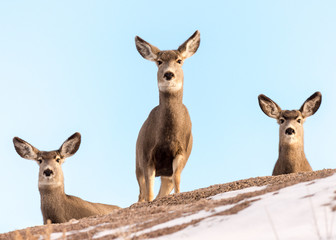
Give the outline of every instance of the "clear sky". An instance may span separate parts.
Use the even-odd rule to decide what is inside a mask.
[[[305,153],[314,170],[336,167],[335,139],[336,127],[334,123],[336,116],[336,1],[250,1],[117,1],[21,1],[0,1],[0,149],[1,153],[0,184],[1,189],[0,206],[0,232],[42,224],[38,187],[38,165],[32,161],[22,159],[14,150],[12,138],[17,135],[41,150],[57,150],[65,139],[77,131],[82,134],[82,143],[78,152],[63,164],[66,193],[77,196],[89,201],[115,204],[125,208],[137,201],[139,191],[135,175],[135,142],[141,126],[152,108],[158,104],[158,93],[155,64],[142,58],[135,48],[134,37],[138,35],[162,50],[175,49],[198,29],[201,34],[201,44],[197,53],[184,62],[184,103],[188,107],[193,125],[194,144],[192,153],[181,177],[181,191],[187,191],[241,179],[271,174],[278,155],[278,126],[275,120],[266,116],[259,108],[257,97],[261,92],[270,97],[284,109],[298,109],[307,98],[316,91],[321,91],[323,98],[321,108],[305,122]],[[156,192],[161,181],[156,178]]]

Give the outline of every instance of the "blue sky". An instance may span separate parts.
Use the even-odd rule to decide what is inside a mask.
[[[336,127],[333,123],[336,116],[336,30],[336,1],[179,1],[108,1],[0,1],[0,100],[1,104],[0,133],[1,166],[0,170],[1,204],[0,232],[42,224],[39,193],[37,187],[38,167],[36,163],[20,158],[15,151],[12,142],[13,136],[19,136],[41,150],[55,150],[72,134],[77,131],[82,134],[82,143],[78,152],[63,164],[66,193],[77,196],[89,201],[107,203],[126,207],[137,201],[138,187],[135,175],[135,142],[141,126],[152,108],[158,104],[158,93],[155,64],[142,58],[135,48],[134,37],[138,35],[162,50],[175,49],[198,29],[201,34],[201,44],[197,53],[184,63],[184,103],[188,107],[193,125],[194,144],[192,153],[181,177],[181,190],[186,191],[241,179],[271,174],[278,155],[278,126],[275,120],[264,115],[258,105],[257,96],[262,93],[270,97],[284,109],[298,109],[307,98],[316,91],[321,91],[323,98],[321,108],[305,122],[305,153],[314,170],[336,167],[335,139]],[[161,181],[156,178],[156,192]]]

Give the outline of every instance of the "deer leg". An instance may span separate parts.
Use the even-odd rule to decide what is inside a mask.
[[[160,190],[156,198],[156,199],[160,197],[167,196],[165,195],[169,195],[172,190],[174,186],[172,177],[162,176],[161,177],[161,185]]]
[[[177,155],[173,161],[173,175],[174,191],[175,193],[179,193],[180,191],[180,176],[184,166],[183,165],[183,157],[182,155]]]
[[[145,199],[147,201],[152,201],[154,198],[154,186],[155,174],[155,170],[154,166],[147,166],[145,177],[146,188]]]
[[[136,171],[136,175],[139,187],[139,191],[140,191],[139,195],[138,202],[143,202],[145,201],[146,185],[145,178],[143,172],[142,170],[141,172],[141,170],[137,168]]]

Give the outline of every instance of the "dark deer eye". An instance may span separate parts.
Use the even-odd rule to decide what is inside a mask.
[[[178,61],[177,59],[177,63],[181,64],[182,62],[183,61],[179,59]]]
[[[301,123],[301,119],[297,119],[297,122],[300,123]]]
[[[280,123],[283,124],[285,120],[284,119],[280,119]]]
[[[40,159],[38,161],[40,165],[42,162],[42,160]]]
[[[59,157],[58,159],[57,157],[56,162],[59,163],[60,161]]]
[[[159,60],[158,62],[157,60],[157,64],[160,65],[162,64],[162,61]]]

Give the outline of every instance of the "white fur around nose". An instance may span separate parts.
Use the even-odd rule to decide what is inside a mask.
[[[176,74],[174,69],[170,67],[168,67],[164,72],[164,73],[161,80],[158,83],[159,90],[162,92],[176,92],[183,88],[182,87],[183,83],[181,79],[176,78]],[[165,72],[166,74],[168,72],[172,72],[174,75],[171,80],[167,80],[164,76]]]
[[[43,171],[40,172],[40,176],[38,184],[39,187],[48,186],[50,186],[57,187],[62,185],[62,181],[58,180],[55,179],[57,179],[55,173],[56,175],[56,173],[50,165],[48,165],[43,168]],[[53,171],[53,174],[49,176],[50,177],[44,175],[44,171],[48,170],[46,169],[49,169]]]
[[[298,142],[297,128],[293,125],[291,124],[287,124],[289,125],[286,125],[283,129],[282,133],[283,137],[282,136],[283,140],[284,141],[291,144],[294,143]],[[294,130],[294,133],[290,135],[286,134],[287,129],[288,129],[291,128]]]

